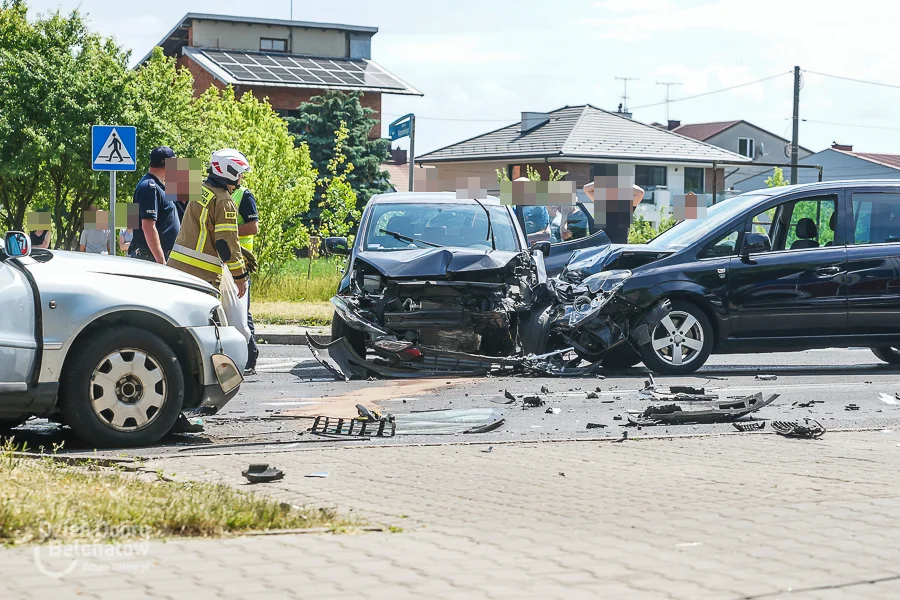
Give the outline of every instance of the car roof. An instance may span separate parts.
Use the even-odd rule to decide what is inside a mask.
[[[835,180],[791,185],[745,192],[748,194],[756,194],[773,195],[801,191],[814,191],[818,189],[822,189],[841,188],[850,186],[855,187],[900,187],[900,179],[864,179],[860,180]]]
[[[442,203],[445,204],[455,203],[462,204],[475,204],[475,200],[471,198],[458,198],[456,192],[398,192],[394,193],[380,194],[372,197],[370,204],[393,204],[397,203],[412,204]],[[494,196],[487,196],[484,198],[479,198],[478,201],[485,205],[500,205],[500,199]]]

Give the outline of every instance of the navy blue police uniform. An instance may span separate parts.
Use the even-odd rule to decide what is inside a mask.
[[[180,229],[180,223],[175,201],[167,197],[164,184],[154,175],[148,172],[139,182],[135,190],[133,200],[138,206],[139,220],[150,219],[155,221],[161,247],[167,261]],[[133,229],[133,238],[128,254],[133,257],[151,261],[155,261],[147,243],[142,227]]]

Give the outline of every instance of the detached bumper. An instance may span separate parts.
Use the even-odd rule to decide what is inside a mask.
[[[185,328],[195,342],[196,356],[199,367],[200,402],[198,406],[211,408],[219,410],[238,393],[239,387],[226,395],[219,386],[212,362],[211,355],[219,352],[219,343],[216,338],[216,328],[212,326]],[[232,359],[240,370],[244,369],[248,359],[248,347],[246,339],[235,327],[219,327],[219,335],[222,351]]]

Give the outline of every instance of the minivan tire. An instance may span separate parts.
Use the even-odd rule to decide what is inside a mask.
[[[183,407],[185,387],[183,373],[175,352],[163,339],[147,330],[129,325],[101,330],[71,350],[72,358],[61,378],[61,409],[65,422],[79,438],[98,447],[135,447],[155,444],[172,429]],[[112,408],[103,409],[104,403]]]
[[[694,303],[684,300],[674,300],[671,305],[671,311],[651,332],[651,341],[641,346],[640,351],[644,364],[653,372],[665,375],[686,375],[694,372],[704,365],[710,354],[714,343],[714,332],[711,322],[702,309]],[[674,357],[681,352],[681,365]]]
[[[900,365],[900,351],[899,351],[893,347],[886,346],[884,347],[876,347],[870,348],[876,357],[887,363],[895,365]]]

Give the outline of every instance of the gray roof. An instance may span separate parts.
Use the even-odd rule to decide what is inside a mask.
[[[620,159],[639,162],[646,161],[663,161],[709,163],[715,161],[742,163],[752,162],[748,158],[712,145],[651,126],[612,112],[588,105],[561,108],[551,112],[549,121],[522,134],[518,123],[427,153],[417,158],[417,162],[453,162],[498,159],[502,160],[553,157],[570,158]]]

